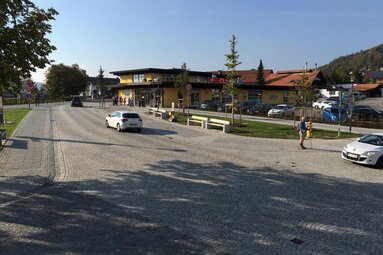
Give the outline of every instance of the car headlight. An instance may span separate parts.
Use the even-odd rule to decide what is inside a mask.
[[[376,154],[378,152],[374,151],[369,151],[365,152],[361,155],[367,156],[371,156]]]

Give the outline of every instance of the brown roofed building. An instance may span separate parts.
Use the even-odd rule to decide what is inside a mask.
[[[367,97],[381,97],[382,95],[383,84],[381,83],[373,83],[371,84],[358,84],[353,86],[352,90],[356,92],[361,92]]]

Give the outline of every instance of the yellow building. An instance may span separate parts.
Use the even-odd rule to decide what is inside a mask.
[[[173,103],[177,107],[179,98],[181,98],[175,87],[175,80],[177,75],[182,72],[182,69],[168,69],[147,68],[143,69],[136,69],[110,72],[114,75],[119,76],[120,83],[111,88],[119,98],[125,98],[126,104],[138,106],[155,106],[158,104],[162,107],[171,107]],[[293,70],[281,71],[274,73],[269,69],[263,71],[265,81],[264,84],[257,84],[257,70],[238,70],[238,92],[235,98],[240,101],[252,100],[264,104],[269,104],[292,103],[291,96],[292,90],[296,85],[296,81],[300,79],[302,74],[306,73],[314,86],[325,84],[325,80],[321,72],[316,70]],[[227,72],[222,71],[214,72],[189,71],[189,94],[183,100],[185,105],[192,107],[198,107],[203,101],[210,100],[215,100],[219,102],[230,102],[231,98],[226,95],[223,91]]]
[[[148,68],[144,69],[138,69],[110,72],[120,78],[120,83],[111,88],[115,91],[119,98],[126,98],[126,102],[128,102],[132,105],[141,106],[154,106],[158,103],[163,107],[171,107],[173,102],[177,107],[179,98],[182,98],[175,87],[175,80],[177,75],[182,72],[182,69],[167,69]],[[189,94],[184,100],[186,105],[190,103],[190,107],[197,107],[203,100],[211,100],[214,93],[222,90],[222,84],[218,83],[209,82],[209,78],[211,78],[212,74],[211,72],[188,71],[189,85]],[[219,94],[217,100],[220,100]]]

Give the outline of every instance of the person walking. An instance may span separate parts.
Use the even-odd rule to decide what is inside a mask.
[[[301,149],[306,149],[306,148],[303,143],[304,143],[305,138],[306,134],[307,128],[305,121],[305,117],[303,117],[302,116],[301,121],[298,125],[298,128],[300,140],[300,145]]]

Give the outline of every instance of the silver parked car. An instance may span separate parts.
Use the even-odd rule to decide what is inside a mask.
[[[111,127],[116,128],[118,132],[122,132],[121,131],[130,129],[131,130],[135,130],[139,132],[141,132],[143,127],[143,122],[139,114],[135,112],[127,111],[115,111],[108,115],[105,119],[105,124],[107,128]]]
[[[293,116],[295,109],[295,107],[291,105],[287,104],[278,104],[270,109],[267,114],[270,117],[280,117]]]

